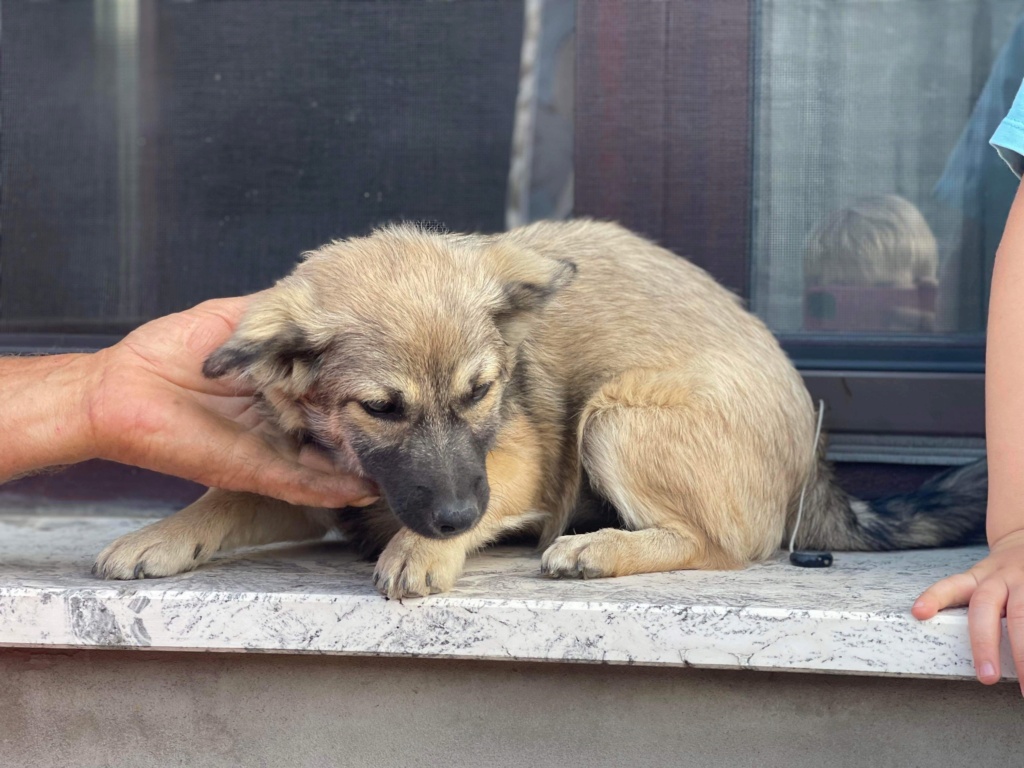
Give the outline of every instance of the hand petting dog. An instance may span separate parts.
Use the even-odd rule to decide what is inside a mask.
[[[200,372],[204,359],[231,336],[250,298],[212,300],[187,311],[154,320],[138,328],[115,346],[96,353],[0,359],[0,414],[0,438],[5,446],[17,446],[17,450],[0,451],[0,482],[44,468],[96,458],[108,459],[182,477],[205,485],[266,495],[309,506],[345,506],[376,497],[376,489],[367,481],[339,471],[309,448],[299,453],[282,443],[273,443],[261,436],[262,418],[253,406],[252,392],[235,385],[208,379]]]

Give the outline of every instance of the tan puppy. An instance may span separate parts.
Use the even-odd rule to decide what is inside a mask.
[[[378,482],[384,498],[369,509],[302,510],[268,499],[213,489],[187,509],[112,543],[97,559],[98,573],[122,579],[169,575],[193,568],[218,552],[244,546],[313,539],[339,527],[366,553],[381,551],[374,581],[388,597],[423,595],[452,588],[468,554],[512,530],[536,532],[545,548],[541,569],[553,577],[601,577],[670,570],[738,568],[776,552],[794,517],[801,486],[809,481],[800,545],[828,548],[883,549],[981,541],[984,535],[985,469],[983,464],[942,476],[917,495],[890,499],[876,507],[850,499],[833,485],[827,464],[811,460],[815,410],[801,379],[767,328],[703,270],[613,224],[577,221],[536,224],[496,236],[437,235],[405,225],[322,247],[255,302],[232,339],[206,361],[207,376],[243,375],[261,394],[264,406],[285,439],[314,445]],[[571,523],[605,510],[619,526],[566,537]]]

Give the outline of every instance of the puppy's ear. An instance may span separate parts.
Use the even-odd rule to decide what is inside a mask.
[[[312,386],[321,350],[303,329],[298,319],[303,308],[289,300],[288,292],[274,289],[259,299],[247,312],[232,337],[208,357],[203,366],[203,374],[209,378],[218,378],[231,374],[241,375],[258,389],[282,387],[298,394]]]
[[[207,378],[220,378],[230,374],[241,374],[256,381],[269,383],[293,376],[297,366],[309,366],[314,363],[317,353],[299,326],[291,325],[261,333],[240,328],[231,339],[210,355],[204,363],[203,372]]]
[[[500,294],[494,312],[495,321],[503,337],[510,346],[518,346],[528,334],[531,325],[539,313],[558,292],[570,284],[576,276],[577,268],[573,262],[549,257],[533,250],[505,243],[498,243],[488,248],[485,259],[491,273],[500,285]]]

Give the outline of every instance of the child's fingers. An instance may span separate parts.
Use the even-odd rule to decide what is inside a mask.
[[[1022,691],[1024,694],[1024,587],[1018,585],[1010,588],[1006,611],[1008,631],[1015,667],[1017,671]]]
[[[975,577],[969,573],[961,573],[949,577],[934,584],[918,597],[912,608],[912,613],[916,618],[924,620],[932,617],[941,610],[948,607],[965,605],[969,603],[977,585]]]
[[[999,653],[1002,630],[1001,620],[1008,597],[1008,590],[1005,582],[1000,579],[991,578],[986,580],[978,587],[970,601],[968,620],[972,650],[976,673],[979,681],[985,684],[992,684],[998,681],[1000,677]]]

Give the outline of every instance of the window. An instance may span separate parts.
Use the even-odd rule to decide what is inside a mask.
[[[453,229],[496,230],[532,219],[580,214],[619,220],[705,267],[746,300],[777,334],[815,394],[827,400],[836,457],[943,463],[982,451],[984,318],[992,259],[1016,182],[986,142],[1024,76],[1024,1],[976,0],[622,0],[460,0],[444,3],[252,0],[226,4],[96,0],[91,3],[7,3],[0,10],[2,157],[0,200],[0,345],[8,349],[95,347],[148,318],[214,296],[254,291],[286,273],[302,251],[393,219],[436,220]]]
[[[250,0],[242,3],[179,3],[150,0],[96,0],[90,3],[6,3],[2,9],[2,156],[0,326],[8,345],[90,342],[80,334],[120,334],[151,317],[212,297],[260,290],[291,269],[300,253],[334,238],[364,233],[374,225],[395,219],[440,221],[453,229],[499,229],[504,226],[522,45],[523,5],[519,0],[492,0],[439,3]]]
[[[1019,61],[1024,35],[1014,30],[1024,3],[974,1],[858,0],[824,3],[811,0],[767,0],[759,5],[755,24],[753,158],[752,305],[774,330],[788,339],[849,346],[846,365],[862,363],[896,369],[916,363],[923,369],[977,369],[981,361],[988,285],[994,253],[1017,184],[987,142],[1024,77],[1024,61]]]
[[[577,205],[580,210],[625,221],[702,265],[743,296],[779,337],[815,395],[826,398],[839,456],[921,462],[963,460],[982,451],[984,325],[992,261],[1017,182],[987,143],[1024,77],[1024,3],[983,0],[724,0],[712,4],[680,1],[629,6],[581,0],[578,39]]]

